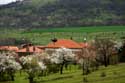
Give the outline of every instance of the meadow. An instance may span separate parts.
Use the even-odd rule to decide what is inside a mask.
[[[92,72],[92,73],[88,75],[84,75],[83,77],[82,72],[80,69],[79,70],[77,66],[72,66],[71,69],[66,70],[65,68],[64,72],[65,73],[61,75],[58,73],[49,75],[49,76],[40,77],[35,78],[35,81],[38,83],[125,83],[125,72],[124,74],[125,70],[124,71],[125,67],[125,63],[120,63],[122,64],[112,65],[111,65],[105,68],[106,67],[101,66],[98,71]],[[17,73],[16,74],[16,78],[14,82],[3,82],[6,83],[28,83],[27,76],[27,74],[26,73],[22,73],[21,76],[19,72]]]
[[[36,33],[45,32],[89,32],[87,33],[94,32],[106,32],[119,31],[124,31],[125,30],[125,26],[88,26],[84,27],[63,27],[53,28],[39,29],[31,29],[33,30],[27,32],[31,33],[35,33],[34,32]]]
[[[31,29],[3,29],[0,30],[0,37],[1,39],[8,38],[24,39],[24,38],[29,40],[34,44],[41,45],[45,45],[52,41],[51,40],[52,38],[63,39],[71,39],[72,36],[72,39],[78,42],[83,42],[84,37],[88,38],[87,39],[87,41],[94,40],[96,38],[111,38],[111,39],[120,41],[124,39],[121,38],[124,38],[125,32],[125,26],[94,26],[92,27],[64,27],[54,28],[38,29],[37,28]]]

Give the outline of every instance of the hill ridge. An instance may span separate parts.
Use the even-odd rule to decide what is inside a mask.
[[[24,28],[41,27],[39,28],[50,27],[55,27],[74,26],[82,26],[101,25],[125,25],[125,1],[123,0],[82,0],[25,0],[21,2],[14,2],[10,4],[6,5],[0,6],[0,27],[9,27]]]

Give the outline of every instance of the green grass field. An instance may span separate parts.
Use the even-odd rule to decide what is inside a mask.
[[[95,39],[96,37],[103,38],[110,38],[116,40],[121,41],[121,37],[124,37],[125,35],[125,26],[95,26],[91,27],[70,27],[58,28],[54,28],[38,29],[15,29],[17,30],[13,29],[9,30],[5,29],[0,30],[0,36],[1,40],[3,38],[15,38],[19,39],[24,38],[29,39],[33,44],[44,45],[49,44],[47,43],[51,42],[51,39],[55,37],[59,39],[70,39],[72,36],[73,40],[74,40],[78,42],[83,42],[83,38],[86,37],[87,37],[88,42],[89,41]]]
[[[77,67],[73,66],[71,70],[66,70],[65,69],[64,74],[60,75],[59,73],[49,75],[49,76],[37,78],[34,80],[38,82],[36,83],[125,83],[125,63],[123,63],[121,64],[115,65],[107,67],[108,68],[102,67],[100,67],[98,71],[92,72],[92,73],[88,75],[84,75],[83,77],[82,72],[82,71],[77,69]],[[28,83],[28,81],[26,77],[28,76],[24,73],[21,75],[18,73],[16,75],[16,80],[13,82],[1,82],[4,83]],[[101,76],[104,71],[106,76],[104,77]],[[84,78],[86,78],[88,82],[83,81]]]
[[[27,32],[31,33],[35,33],[48,32],[89,32],[87,33],[92,32],[110,32],[115,31],[113,32],[118,31],[125,31],[125,26],[91,26],[93,27],[89,26],[90,27],[68,27],[54,28],[40,29],[33,29]]]

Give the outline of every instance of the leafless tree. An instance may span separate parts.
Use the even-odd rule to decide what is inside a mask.
[[[111,40],[109,39],[96,39],[94,42],[94,47],[96,50],[98,54],[98,56],[97,61],[101,62],[106,68],[108,66],[110,61],[110,57],[115,53],[116,53],[115,43]]]
[[[83,72],[83,75],[89,74],[90,73],[90,69],[92,66],[96,61],[95,57],[96,59],[96,53],[95,49],[94,49],[91,47],[86,47],[88,48],[83,48],[81,52],[82,53],[78,55],[77,54],[76,59],[78,62],[79,63],[81,64]]]

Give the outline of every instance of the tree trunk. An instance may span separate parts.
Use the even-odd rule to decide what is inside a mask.
[[[67,71],[68,67],[68,63],[65,63],[65,68]]]
[[[84,70],[85,72],[84,67],[84,63],[82,67],[83,75],[85,74]]]
[[[108,65],[107,61],[107,57],[108,56],[104,55],[104,64],[106,68]]]
[[[33,77],[29,77],[29,83],[34,83]]]
[[[60,70],[60,74],[63,74],[63,69],[64,63],[62,63],[61,66]]]
[[[14,81],[15,81],[14,76],[15,75],[11,75],[11,80]]]
[[[86,69],[85,71],[85,66],[84,61],[82,67],[83,75],[85,75]]]
[[[20,77],[22,73],[22,70],[20,70]]]

